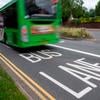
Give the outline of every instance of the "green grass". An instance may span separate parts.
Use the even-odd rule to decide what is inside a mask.
[[[81,39],[89,39],[93,37],[85,30],[87,29],[81,28],[63,28],[61,29],[62,31],[61,37],[65,37],[66,38],[67,37],[68,38]]]
[[[27,99],[19,90],[16,86],[15,84],[8,74],[0,67],[0,100],[27,100]]]

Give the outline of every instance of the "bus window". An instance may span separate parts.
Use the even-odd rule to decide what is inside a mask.
[[[10,7],[5,9],[4,13],[3,11],[4,21],[4,26],[8,28],[17,28],[18,27],[17,16],[17,12],[16,3],[14,3],[14,4],[10,6]]]
[[[56,3],[54,1],[56,0],[26,0],[26,11],[28,16],[31,17],[55,17],[56,13],[56,9],[55,11],[56,7]]]

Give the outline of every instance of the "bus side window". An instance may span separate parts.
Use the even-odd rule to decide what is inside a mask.
[[[14,3],[14,4],[7,8],[5,10],[3,14],[4,18],[4,26],[8,28],[17,28],[18,27],[17,16],[17,12],[16,3]]]

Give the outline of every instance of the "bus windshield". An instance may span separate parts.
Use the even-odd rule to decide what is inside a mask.
[[[58,0],[25,0],[26,2],[25,6],[26,4],[26,16],[29,17],[55,17],[56,15],[56,9],[58,8],[56,8]]]

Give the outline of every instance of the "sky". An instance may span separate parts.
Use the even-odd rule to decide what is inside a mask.
[[[93,8],[94,9],[96,4],[97,4],[98,1],[100,1],[100,0],[82,0],[84,1],[84,6],[89,9]]]

